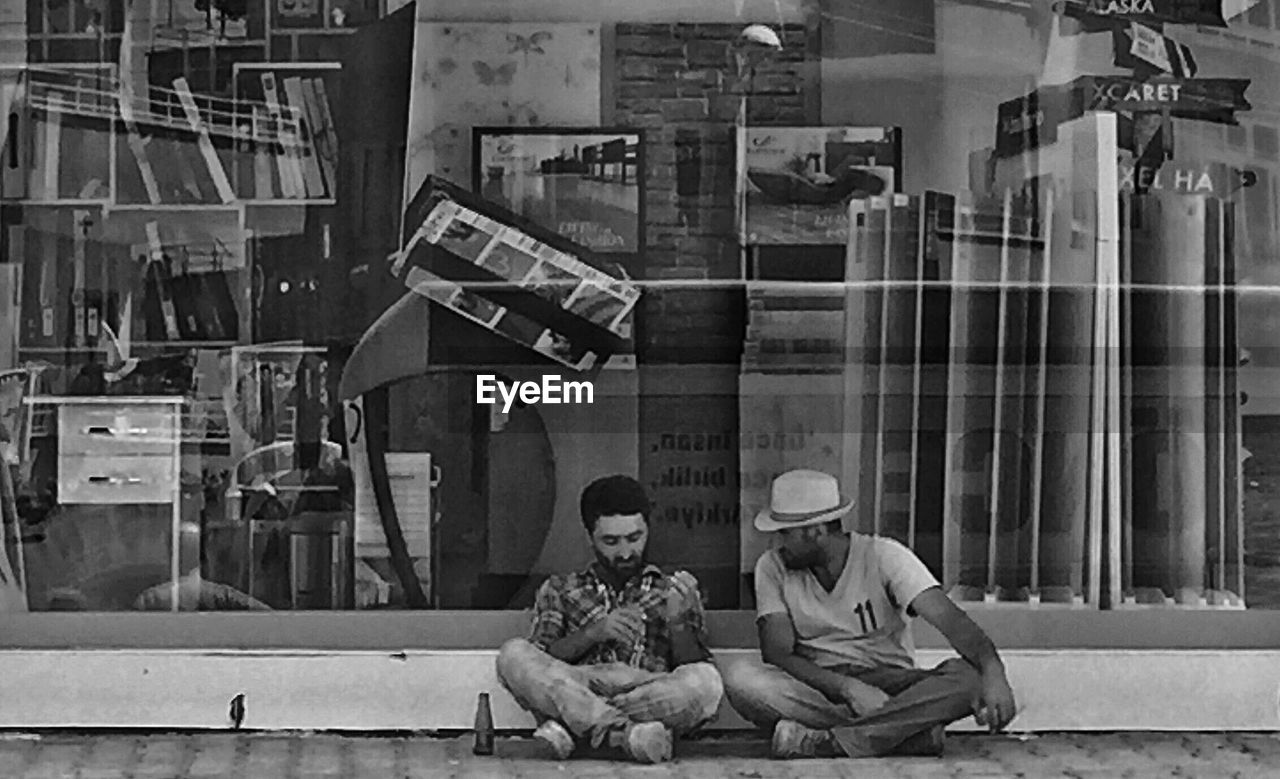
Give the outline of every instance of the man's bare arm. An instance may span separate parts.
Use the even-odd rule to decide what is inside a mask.
[[[980,724],[984,724],[994,731],[1004,728],[1016,715],[1016,703],[1007,679],[1004,665],[994,644],[986,634],[964,611],[960,609],[936,586],[924,591],[911,602],[910,609],[939,630],[959,654],[981,673],[983,682],[981,695],[973,704]]]
[[[961,656],[978,670],[985,673],[989,669],[999,669],[1003,674],[1003,664],[994,644],[981,628],[963,611],[957,607],[939,588],[935,587],[924,591],[911,602],[911,610],[941,632]]]

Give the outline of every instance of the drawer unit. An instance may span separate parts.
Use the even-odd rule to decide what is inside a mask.
[[[38,396],[26,400],[33,405],[58,409],[57,499],[60,504],[114,505],[169,505],[167,528],[170,541],[169,570],[171,611],[178,612],[181,568],[182,510],[181,471],[183,413],[186,399],[176,396]],[[156,527],[157,534],[164,532],[163,527]]]
[[[83,405],[63,405],[59,415],[59,452],[62,457],[88,456],[157,455],[172,456],[177,445],[178,421],[175,414],[175,406],[153,405],[110,405],[96,403]]]
[[[74,398],[56,398],[58,409],[58,497],[60,502],[74,504],[149,504],[174,502],[180,499],[181,416],[183,401],[178,397],[130,398],[96,397]]]
[[[75,504],[139,504],[168,503],[173,502],[178,476],[175,458],[159,455],[130,455],[115,456],[95,455],[79,457],[60,457],[58,484],[60,502]]]

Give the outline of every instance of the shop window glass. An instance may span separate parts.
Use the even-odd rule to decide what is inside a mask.
[[[44,31],[46,21],[45,4],[45,0],[26,0],[26,18],[28,35],[35,35]]]
[[[1269,30],[1273,28],[1273,13],[1274,3],[1270,0],[1262,0],[1251,6],[1245,15],[1245,19],[1249,25]]]
[[[1280,135],[1276,128],[1257,124],[1254,128],[1254,148],[1257,155],[1264,159],[1275,161],[1280,159]]]
[[[41,0],[43,5],[37,9],[43,20],[42,30],[51,33],[67,33],[76,31],[73,16],[74,5],[73,0]]]
[[[1222,35],[1166,33],[1176,44],[1135,48],[1114,21],[1021,2],[871,2],[612,5],[580,20],[564,12],[436,8],[436,19],[399,0],[280,0],[207,18],[194,2],[135,3],[129,41],[119,0],[28,1],[28,63],[0,70],[7,120],[0,171],[0,422],[5,428],[4,571],[23,583],[31,611],[524,609],[545,577],[591,562],[576,501],[591,478],[617,472],[637,477],[653,499],[651,560],[696,574],[712,610],[753,609],[753,563],[771,540],[751,528],[777,474],[799,467],[831,472],[857,505],[847,527],[907,543],[966,609],[1278,609],[1280,541],[1269,518],[1280,483],[1275,303],[1279,141],[1265,93],[1280,68],[1271,48],[1241,43],[1242,26],[1256,42],[1274,25],[1274,3],[1234,4]],[[590,402],[484,401],[484,387],[543,380],[590,381]],[[1214,86],[1153,70],[1191,67],[1178,45],[1192,47],[1200,78],[1242,80]]]

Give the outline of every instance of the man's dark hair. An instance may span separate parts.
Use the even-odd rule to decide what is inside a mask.
[[[602,516],[641,514],[647,521],[651,507],[649,499],[643,486],[633,478],[623,475],[613,475],[596,479],[583,490],[580,501],[580,507],[582,522],[588,533],[593,533],[598,520]]]

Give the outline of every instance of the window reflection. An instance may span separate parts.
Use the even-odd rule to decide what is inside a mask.
[[[620,471],[640,478],[655,499],[655,562],[695,572],[713,609],[751,608],[750,573],[765,541],[741,523],[762,505],[772,476],[791,468],[822,468],[857,488],[859,528],[909,543],[956,598],[972,608],[1280,608],[1280,540],[1270,519],[1277,397],[1274,391],[1280,142],[1274,108],[1276,1],[1236,3],[1225,27],[1168,24],[1163,34],[1194,52],[1196,79],[1248,79],[1248,105],[1212,117],[1148,107],[1056,114],[1058,98],[1084,75],[1167,83],[1160,54],[1117,53],[1110,22],[1061,16],[1024,3],[918,2],[872,11],[863,3],[743,3],[743,12],[663,5],[663,20],[526,15],[494,20],[440,3],[431,19],[401,0],[200,1],[22,0],[24,47],[0,68],[5,123],[0,186],[0,424],[6,436],[5,567],[30,611],[525,609],[542,580],[588,560],[573,501],[593,476]],[[517,403],[505,411],[478,402],[477,376],[522,382],[550,373],[596,382],[592,405]]]

